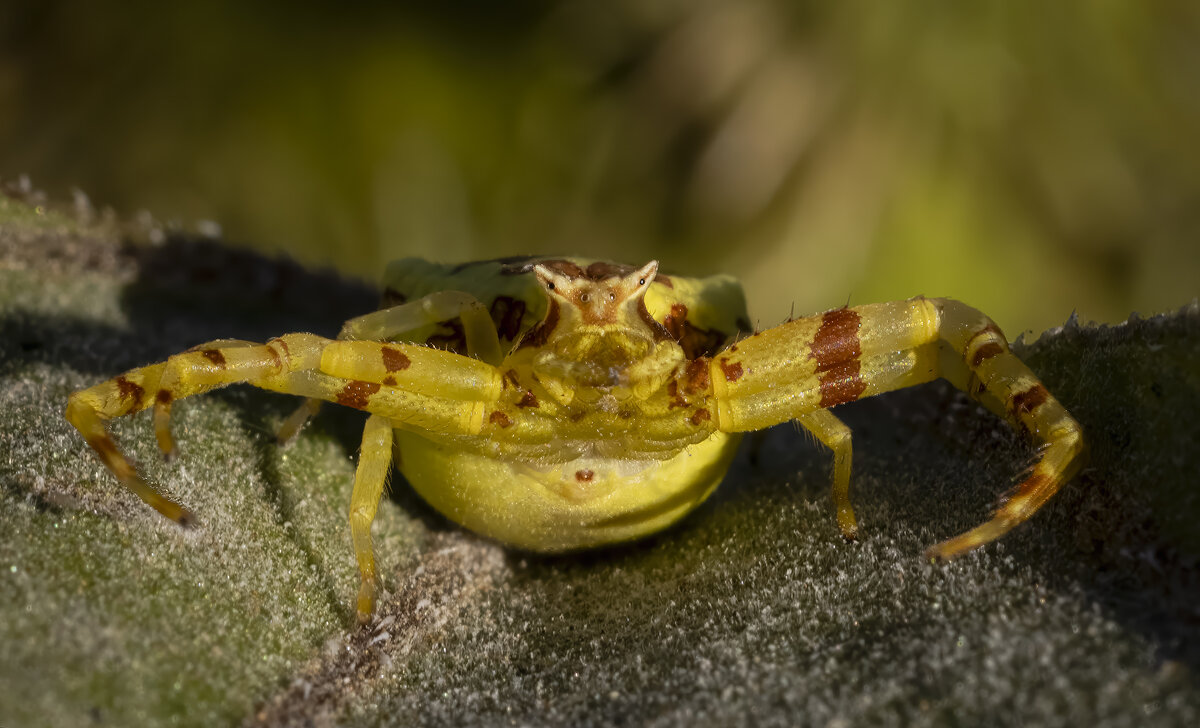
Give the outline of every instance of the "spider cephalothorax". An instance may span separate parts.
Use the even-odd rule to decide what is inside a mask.
[[[351,503],[351,533],[361,576],[357,612],[364,621],[375,611],[377,579],[370,529],[393,459],[419,494],[448,517],[479,533],[531,550],[562,551],[633,539],[666,528],[705,500],[727,469],[741,434],[793,419],[834,452],[833,498],[842,535],[854,539],[858,527],[849,498],[851,432],[828,408],[943,376],[1041,445],[1036,463],[990,521],[930,549],[929,556],[948,559],[989,542],[1031,516],[1080,466],[1084,441],[1078,424],[1009,348],[999,329],[982,313],[952,299],[914,299],[831,310],[733,340],[748,320],[740,287],[727,275],[701,279],[659,275],[656,261],[639,267],[569,258],[513,258],[447,266],[409,259],[391,265],[385,280],[385,308],[349,321],[336,341],[309,334],[287,334],[263,344],[228,340],[206,343],[161,362],[136,369],[72,395],[65,415],[122,483],[171,520],[189,524],[193,514],[147,485],[108,435],[102,420],[153,407],[156,436],[164,454],[175,450],[168,422],[173,401],[237,381],[306,397],[306,404],[282,425],[280,439],[289,440],[323,400],[369,411]]]
[[[532,361],[532,373],[562,405],[577,399],[588,402],[622,402],[631,398],[643,400],[662,387],[685,355],[666,329],[648,313],[644,298],[659,268],[656,260],[634,271],[610,265],[581,267],[564,260],[535,265],[533,271],[549,295],[547,317],[525,337],[520,346],[539,348]]]

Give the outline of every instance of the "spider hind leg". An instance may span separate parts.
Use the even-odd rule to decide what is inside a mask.
[[[843,534],[854,525],[848,497],[850,447],[848,433],[826,408],[943,377],[969,394],[1040,445],[1040,455],[1031,470],[987,523],[929,549],[930,558],[947,560],[996,539],[1033,515],[1079,468],[1083,458],[1082,428],[1013,352],[997,326],[981,312],[952,299],[917,299],[839,309],[791,321],[739,342],[712,360],[710,371],[719,428],[728,432],[756,430],[795,418],[835,452],[834,497]]]
[[[988,521],[962,534],[931,547],[926,553],[931,559],[948,560],[998,538],[1030,517],[1056,493],[1060,486],[1074,475],[1082,465],[1084,445],[1081,427],[1020,359],[1012,353],[1002,332],[982,313],[957,301],[938,298],[942,347],[940,359],[941,374],[1039,444],[1037,459],[1022,480],[1005,497]]]
[[[852,457],[852,440],[850,428],[828,410],[816,410],[796,417],[797,422],[816,437],[820,442],[833,451],[834,459],[832,493],[838,526],[844,538],[849,541],[857,540],[858,526],[849,495],[849,487]]]

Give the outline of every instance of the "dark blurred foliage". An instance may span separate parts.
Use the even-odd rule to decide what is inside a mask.
[[[753,310],[764,327],[795,313],[924,293],[960,297],[988,312],[1011,334],[1061,323],[1074,308],[1086,319],[1113,320],[1177,306],[1200,293],[1200,6],[1184,1],[810,2],[751,0],[312,5],[287,3],[29,2],[0,5],[0,178],[27,173],[54,197],[67,198],[74,186],[126,216],[142,208],[187,227],[216,220],[228,239],[373,278],[387,259],[408,255],[454,260],[529,252],[561,252],[639,262],[658,257],[668,269],[691,273],[732,272],[746,281]]]

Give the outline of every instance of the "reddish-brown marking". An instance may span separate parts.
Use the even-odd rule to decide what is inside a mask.
[[[621,295],[621,300],[607,301],[617,290],[588,285],[584,283],[558,292],[573,302],[587,324],[610,324],[616,321],[616,313],[623,300],[637,298],[637,313],[650,330],[656,342],[672,338],[671,332],[651,316],[640,293],[636,291]],[[601,261],[589,263],[586,269],[571,261],[558,259],[535,261],[522,268],[522,272],[530,270],[536,265],[573,281],[586,281],[593,284],[628,276],[638,270],[632,266]],[[557,324],[558,311],[550,310],[545,321],[528,333],[522,341],[519,347],[544,345],[554,327],[546,325],[552,321]],[[603,296],[607,305],[590,305],[590,296]],[[674,286],[666,275],[654,279],[669,287]],[[557,302],[551,297],[550,302],[553,308]]]
[[[366,409],[370,396],[378,392],[381,388],[381,384],[352,379],[337,395],[337,403],[358,409]]]
[[[510,385],[516,388],[520,388],[520,383],[515,370],[511,369],[505,371],[502,377],[502,388],[507,389]]]
[[[670,399],[668,408],[671,409],[678,407],[688,407],[688,401],[679,394],[678,387],[678,381],[672,380],[667,387],[667,393]]]
[[[1014,415],[1030,413],[1050,398],[1049,391],[1041,384],[1039,383],[1032,386],[1028,389],[1012,396],[1011,400],[1012,410]]]
[[[575,263],[567,260],[543,260],[539,264],[561,275],[574,279],[585,278],[594,282],[617,277],[625,277],[637,269],[631,265],[600,261],[591,262],[585,270]]]
[[[507,275],[525,274],[530,272],[535,265],[541,265],[561,275],[571,278],[587,278],[594,281],[615,277],[624,277],[638,269],[633,266],[602,261],[591,262],[586,270],[573,262],[562,259],[542,259],[526,256],[515,257],[481,262],[496,262],[502,264],[501,273]],[[654,281],[662,284],[673,289],[673,282],[668,275],[657,274]],[[464,263],[459,269],[466,267]]]
[[[1052,478],[1047,475],[1035,472],[1029,476],[1001,499],[999,511],[1002,511],[1011,504],[1014,500],[1027,498],[1035,492],[1052,484]]]
[[[821,325],[811,344],[811,357],[818,361],[818,371],[850,359],[859,357],[861,353],[858,331],[861,323],[861,318],[857,312],[847,308],[843,308],[827,312],[823,315]]]
[[[603,261],[597,261],[590,264],[584,273],[591,281],[598,281],[616,277],[626,277],[641,267],[631,265],[614,263]],[[656,274],[654,280],[669,288],[673,288],[673,282],[670,277],[664,274]]]
[[[539,325],[529,331],[521,341],[520,348],[531,347],[539,347],[545,345],[558,322],[560,314],[559,306],[556,300],[551,298],[548,303],[548,309],[545,317]]]
[[[451,319],[440,324],[439,331],[445,332],[432,335],[425,340],[427,345],[461,354],[467,354],[466,338],[463,326],[459,319]]]
[[[281,348],[283,349],[284,355],[290,359],[291,355],[290,352],[290,348],[288,344],[285,339],[279,338],[273,338],[269,343],[278,343]]]
[[[672,305],[668,314],[662,322],[663,327],[675,341],[679,343],[686,357],[690,359],[700,356],[714,355],[728,338],[726,334],[716,329],[702,329],[692,324],[687,318],[689,312],[685,305],[677,303]]]
[[[705,356],[689,361],[684,372],[684,392],[689,395],[705,392],[711,387],[710,374],[710,359]]]
[[[1004,336],[1002,332],[994,322],[989,322],[986,326],[973,334],[971,338],[967,343],[967,347],[977,339],[985,335],[993,335],[1002,340],[1007,340]]]
[[[396,348],[388,346],[382,346],[381,351],[382,361],[386,371],[391,372],[401,371],[407,369],[411,365],[411,361],[403,352]]]
[[[130,381],[123,376],[118,376],[115,381],[119,394],[122,399],[130,399],[135,404],[140,403],[144,394],[144,389],[139,385]]]
[[[665,327],[652,316],[646,306],[644,297],[638,299],[638,313],[643,322],[649,327],[656,342],[662,341],[673,338],[669,330]]]
[[[690,418],[691,424],[698,426],[705,422],[709,421],[711,419],[711,415],[709,411],[705,409],[697,409]]]
[[[268,346],[267,348],[272,357],[274,366],[276,370],[281,372],[284,368],[281,356],[273,347]]]
[[[566,260],[543,260],[536,263],[560,275],[571,278],[578,278],[584,276],[584,271],[580,266],[573,262]]]
[[[663,322],[663,326],[668,330],[673,338],[677,341],[681,340],[684,334],[684,328],[687,321],[688,309],[685,304],[676,303],[671,305],[669,313]]]
[[[518,407],[525,408],[539,408],[539,402],[536,396],[532,392],[527,390],[522,397],[522,398],[517,404]]]
[[[221,350],[215,349],[206,349],[200,353],[214,365],[220,368],[226,368],[226,360]]]
[[[575,477],[578,482],[590,482],[594,477],[594,472],[589,469],[576,470]]]
[[[635,270],[633,266],[602,261],[597,261],[590,264],[586,270],[586,274],[589,279],[595,281],[618,277],[623,277],[629,274]]]
[[[173,398],[171,393],[167,390],[161,388],[156,395],[156,400],[159,405],[167,405],[171,403]]]
[[[679,343],[688,358],[705,355],[710,356],[716,354],[729,337],[724,333],[716,329],[703,329],[693,326],[690,322],[686,322],[684,328],[684,334]]]
[[[382,382],[384,385],[393,386],[397,383],[394,377],[389,375],[383,378]]]
[[[1003,347],[997,342],[988,342],[978,348],[972,358],[971,364],[972,368],[978,368],[983,362],[1000,354],[1003,353]]]
[[[743,368],[741,362],[736,362],[730,363],[727,358],[721,358],[718,362],[727,381],[731,382],[735,381],[743,376]]]
[[[502,428],[506,428],[512,425],[511,419],[503,412],[497,410],[492,412],[489,417],[489,423],[497,425]]]
[[[526,301],[507,296],[497,296],[492,303],[490,314],[501,339],[511,341],[515,340],[520,331],[524,315],[526,311]]]
[[[851,309],[843,308],[824,313],[821,325],[810,347],[812,358],[816,360],[821,393],[820,408],[830,407],[857,399],[867,387],[861,376],[861,364],[859,360],[861,349],[858,333],[861,323],[861,316]]]
[[[1052,482],[1051,476],[1038,472],[1034,472],[1017,486],[1017,493],[1022,494],[1037,490],[1046,486]]]
[[[736,344],[734,344],[729,347],[728,351],[731,353],[737,352],[738,348]]]
[[[860,363],[855,360],[848,362],[843,362],[822,373],[820,380],[820,389],[822,397],[820,403],[821,407],[832,407],[836,405],[856,400],[865,389],[865,384],[860,375]]]

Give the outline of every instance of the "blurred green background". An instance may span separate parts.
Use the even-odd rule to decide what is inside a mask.
[[[410,254],[451,261],[528,252],[556,252],[640,262],[654,257],[681,273],[731,272],[744,280],[756,320],[769,327],[789,314],[919,294],[958,296],[992,315],[1010,335],[1060,324],[1073,309],[1085,320],[1113,321],[1176,307],[1200,293],[1200,3],[1181,1],[802,2],[759,0],[361,4],[339,8],[278,2],[31,2],[0,5],[0,180],[26,174],[53,199],[69,201],[74,187],[126,218],[143,208],[186,229],[221,229],[226,239],[375,280],[386,260]]]

